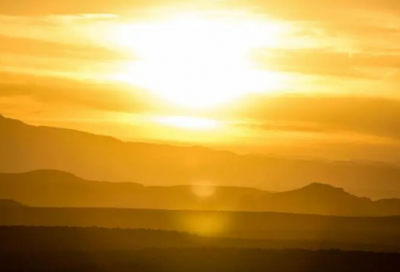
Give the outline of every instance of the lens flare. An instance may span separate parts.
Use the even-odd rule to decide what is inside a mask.
[[[191,188],[193,193],[200,198],[209,198],[213,196],[216,192],[216,190],[215,186],[211,185],[192,185]]]

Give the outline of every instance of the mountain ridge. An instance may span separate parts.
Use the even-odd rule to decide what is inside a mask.
[[[27,206],[19,202],[12,199],[0,199],[0,208],[16,208],[27,207]]]
[[[252,188],[228,186],[194,185],[159,186],[146,186],[141,184],[126,182],[111,182],[86,180],[71,174],[56,170],[38,170],[25,173],[0,173],[0,199],[14,199],[30,206],[45,207],[105,207],[122,208],[192,210],[262,211],[307,214],[312,214],[350,216],[385,216],[400,215],[400,199],[383,199],[376,201],[363,197],[354,196],[343,189],[320,183],[312,183],[308,185],[294,190],[279,192],[270,192]]]
[[[306,160],[249,154],[245,155],[223,150],[217,150],[196,146],[178,146],[138,142],[125,142],[109,136],[98,135],[69,129],[34,126],[23,123],[22,121],[0,117],[0,151],[0,172],[24,172],[39,169],[54,169],[71,173],[89,180],[130,181],[147,185],[163,185],[192,184],[202,182],[218,185],[229,185],[243,187],[251,187],[276,191],[284,191],[301,187],[314,182],[328,184],[345,189],[353,194],[366,196],[373,199],[386,198],[400,198],[400,168],[390,164],[343,161],[315,160]]]

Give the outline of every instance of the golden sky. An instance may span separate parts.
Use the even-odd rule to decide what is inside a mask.
[[[386,158],[399,148],[400,130],[400,73],[400,2],[393,0],[346,1],[282,0],[205,0],[201,1],[157,0],[136,1],[126,0],[101,1],[95,0],[50,1],[46,0],[15,0],[11,2],[0,1],[0,114],[35,124],[70,128],[114,136],[127,140],[135,140],[214,144],[246,150],[304,156],[331,156],[343,158]]]

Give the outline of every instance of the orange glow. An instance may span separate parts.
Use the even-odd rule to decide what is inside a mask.
[[[222,125],[219,121],[211,119],[195,117],[185,116],[164,116],[162,117],[158,117],[153,119],[159,124],[175,127],[188,129],[195,130],[208,130],[220,127]]]

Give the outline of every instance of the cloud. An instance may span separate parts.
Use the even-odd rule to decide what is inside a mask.
[[[63,79],[15,75],[4,73],[0,75],[0,88],[0,97],[9,99],[25,97],[40,103],[45,107],[48,105],[52,106],[57,105],[61,105],[73,107],[76,106],[103,111],[127,112],[131,113],[144,112],[154,110],[156,101],[148,98],[141,90],[131,87],[113,86],[103,85]]]
[[[110,14],[67,14],[63,15],[31,16],[10,16],[0,15],[0,35],[17,38],[26,38],[50,42],[78,45],[91,45],[98,44],[98,39],[96,40],[91,34],[99,35],[103,30],[103,34],[108,26],[117,23],[121,21],[118,15]]]
[[[263,69],[279,71],[300,73],[309,75],[330,76],[335,76],[347,78],[374,79],[381,79],[382,75],[381,68],[398,69],[400,66],[400,51],[377,53],[373,51],[360,53],[348,51],[339,52],[332,49],[270,49],[262,53],[257,54],[254,59]],[[375,70],[375,74],[370,72]]]
[[[143,1],[115,0],[102,1],[88,0],[53,1],[43,0],[15,0],[10,2],[0,1],[0,70],[10,72],[0,75],[0,96],[6,100],[9,110],[12,97],[17,98],[19,105],[30,104],[21,98],[43,105],[67,105],[72,108],[79,106],[93,110],[138,113],[164,111],[167,107],[157,102],[156,97],[142,96],[146,93],[133,87],[100,85],[93,83],[52,78],[48,75],[76,78],[77,74],[85,78],[86,72],[100,76],[114,71],[119,62],[135,56],[125,54],[109,44],[99,42],[99,38],[103,38],[105,27],[127,22],[133,22],[151,10],[169,6],[178,9],[183,5],[187,7],[220,8],[230,10],[247,10],[266,18],[270,18],[294,25],[294,30],[280,48],[263,48],[264,52],[255,56],[259,67],[266,70],[293,73],[312,79],[311,83],[298,83],[294,80],[292,89],[307,89],[312,85],[313,90],[329,88],[334,90],[324,96],[298,96],[262,97],[233,106],[229,109],[217,111],[214,116],[224,115],[229,119],[251,120],[243,125],[255,130],[299,131],[323,133],[350,132],[400,139],[400,129],[396,124],[400,123],[400,103],[395,94],[389,94],[387,85],[377,89],[373,82],[391,83],[394,90],[399,84],[400,51],[398,47],[400,40],[400,1],[394,0],[347,1],[313,0],[249,0],[212,1],[156,0]],[[352,95],[359,89],[365,90],[364,97]],[[371,93],[388,97],[382,98],[365,97]],[[347,93],[347,97],[338,97],[336,93]],[[179,110],[167,109],[171,113]]]
[[[230,1],[227,1],[226,5],[252,6],[253,8],[261,13],[265,13],[286,19],[297,20],[312,20],[339,21],[342,19],[350,19],[342,16],[352,14],[353,21],[357,20],[355,15],[364,14],[400,13],[400,5],[398,1],[394,0],[372,0],[368,1],[360,0],[351,1],[343,0],[332,1],[328,0],[322,0],[318,1],[310,0],[252,0],[248,1],[244,0],[234,0]]]
[[[331,1],[293,0],[243,1],[239,0],[223,1],[167,1],[163,0],[139,1],[118,0],[97,2],[90,0],[57,1],[50,5],[46,1],[36,3],[37,9],[28,10],[23,7],[29,6],[30,0],[17,0],[14,4],[8,5],[3,10],[0,2],[0,9],[9,15],[0,16],[0,51],[4,54],[16,54],[33,55],[56,69],[55,62],[68,64],[67,71],[76,70],[80,67],[101,64],[113,67],[113,62],[120,59],[132,58],[133,52],[123,54],[117,46],[109,44],[103,38],[106,28],[126,22],[134,22],[138,19],[126,10],[138,12],[166,6],[171,6],[189,3],[194,7],[200,6],[222,8],[247,8],[266,17],[272,17],[293,23],[295,30],[278,49],[266,49],[268,57],[257,55],[260,66],[268,70],[302,73],[308,75],[372,79],[381,76],[388,71],[377,71],[383,67],[398,67],[400,52],[396,51],[396,44],[400,43],[400,22],[396,25],[394,19],[387,15],[393,13],[398,4],[389,1],[379,2],[347,1],[341,0],[336,3]],[[32,66],[39,67],[36,60],[32,60]],[[3,61],[3,67],[11,62]],[[384,53],[389,49],[392,53]],[[371,69],[377,69],[375,74]]]
[[[143,9],[168,5],[183,4],[188,1],[180,0],[111,0],[106,0],[102,1],[92,0],[61,0],[50,2],[47,0],[14,0],[12,3],[0,2],[0,13],[15,16],[41,16],[57,14],[57,15],[70,14],[74,14],[78,13],[82,14],[97,13],[101,14],[116,13],[131,13],[137,11],[137,9]],[[204,2],[205,1],[195,0],[194,3]]]
[[[103,61],[125,59],[126,56],[114,50],[98,46],[90,45],[78,45],[61,43],[44,41],[27,38],[17,38],[0,35],[0,49],[1,55],[7,55],[11,54],[16,55],[25,55],[39,57],[55,58],[69,60],[80,60]]]
[[[191,114],[236,121],[235,126],[256,130],[263,130],[292,132],[320,133],[327,134],[348,132],[390,138],[400,141],[400,99],[345,95],[341,96],[332,94],[320,95],[256,95],[228,106],[202,112],[179,109],[165,104],[148,92],[131,86],[98,84],[62,79],[15,75],[5,73],[0,75],[0,98],[8,100],[8,108],[12,107],[11,101],[14,97],[18,101],[30,101],[35,104],[40,103],[42,108],[58,106],[68,107],[72,110],[76,107],[105,112],[126,113],[130,114],[141,113],[179,115]]]
[[[62,0],[51,2],[47,0],[15,0],[11,2],[0,2],[0,13],[10,15],[39,16],[55,14],[96,13],[102,14],[109,13],[121,14],[134,12],[140,9],[148,9],[162,7],[179,7],[183,6],[194,9],[205,8],[228,8],[232,9],[251,8],[261,12],[281,16],[290,16],[290,18],[328,18],[337,16],[338,11],[346,10],[357,11],[381,11],[400,12],[400,3],[396,0],[371,0],[367,1],[361,0],[350,1],[346,0],[338,0],[336,1],[324,0],[317,1],[313,0],[230,0],[228,1],[180,0],[105,0],[100,2],[95,0]]]
[[[263,122],[259,120],[253,120],[255,119],[241,122],[233,122],[232,124],[237,127],[240,127],[248,129],[258,130],[273,131],[290,132],[313,133],[330,133],[339,132],[328,128],[325,126],[312,123],[306,124],[308,123],[294,122],[293,123],[287,122]]]
[[[118,17],[110,14],[77,14],[71,15],[27,17],[21,16],[0,16],[0,71],[5,71],[24,74],[31,74],[47,76],[54,76],[98,80],[102,79],[104,75],[114,71],[125,61],[134,59],[133,54],[129,54],[98,40],[105,35],[100,35],[100,32],[104,32],[110,24],[114,24]]]
[[[243,102],[242,106],[233,107],[220,114],[220,116],[228,116],[245,120],[249,123],[255,122],[258,128],[264,128],[261,124],[265,124],[265,129],[271,129],[271,124],[273,124],[273,129],[282,130],[288,130],[288,129],[305,131],[338,132],[351,132],[395,139],[400,141],[400,128],[398,125],[400,122],[400,100],[370,97],[354,96],[290,96],[289,95],[274,97],[255,97],[246,103]]]

